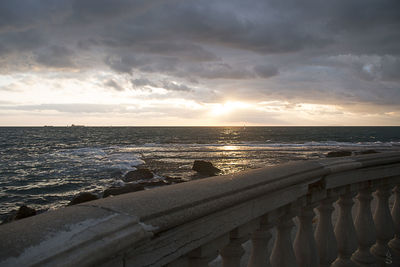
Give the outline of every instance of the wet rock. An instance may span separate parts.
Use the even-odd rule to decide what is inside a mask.
[[[339,157],[350,156],[352,155],[352,151],[346,150],[340,150],[338,151],[332,151],[327,153],[326,157]]]
[[[182,183],[187,181],[181,178],[165,177],[165,181],[167,181],[171,183]]]
[[[26,205],[22,205],[18,210],[12,210],[9,214],[2,217],[2,221],[0,224],[0,225],[3,224],[9,223],[13,221],[29,217],[36,215],[39,212],[34,209],[29,207],[26,206]]]
[[[24,206],[21,206],[17,212],[14,217],[14,220],[17,220],[29,217],[36,215],[36,210],[27,206],[23,205]]]
[[[123,175],[122,171],[118,170],[114,171],[110,174],[110,176],[111,178],[118,179],[122,177]]]
[[[195,160],[193,165],[192,170],[193,170],[201,174],[206,175],[212,176],[217,174],[217,173],[221,172],[221,170],[217,168],[210,162],[205,161],[201,160]]]
[[[105,198],[111,195],[117,195],[129,193],[139,191],[144,190],[144,186],[139,184],[133,183],[128,183],[121,187],[113,187],[106,189],[103,193],[103,198]]]
[[[92,193],[87,192],[83,192],[81,193],[80,193],[73,198],[68,205],[75,205],[77,204],[86,202],[98,199],[98,196]]]
[[[153,173],[148,169],[146,168],[142,168],[144,169],[136,169],[138,170],[128,172],[123,178],[122,180],[126,182],[130,182],[139,180],[143,180],[150,179],[154,177]]]
[[[143,181],[138,183],[141,185],[147,187],[159,186],[170,185],[171,183],[167,181],[163,180],[160,180],[156,181]]]
[[[360,155],[369,154],[379,153],[378,151],[371,149],[367,149],[369,150],[364,150],[356,152],[356,153]]]

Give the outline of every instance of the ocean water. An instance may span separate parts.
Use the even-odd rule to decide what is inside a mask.
[[[54,209],[66,205],[78,192],[87,191],[99,194],[110,186],[121,183],[121,176],[139,165],[147,167],[155,173],[157,179],[163,179],[168,176],[188,180],[195,179],[194,173],[191,169],[194,160],[208,160],[222,170],[222,174],[233,173],[248,169],[275,165],[289,161],[324,158],[328,151],[343,149],[357,151],[372,149],[381,151],[400,150],[400,127],[215,127],[0,127],[0,219],[21,205],[28,205],[38,210]]]

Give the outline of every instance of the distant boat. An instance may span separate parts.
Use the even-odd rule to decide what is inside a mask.
[[[54,126],[48,125],[44,125],[45,128],[51,127],[55,127]]]
[[[81,125],[71,124],[70,128],[71,127],[85,127],[85,125]]]

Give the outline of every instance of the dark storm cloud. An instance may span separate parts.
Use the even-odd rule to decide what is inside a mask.
[[[381,73],[382,77],[384,80],[400,82],[400,57],[393,57],[385,56],[382,60],[380,67],[379,65],[379,70]]]
[[[200,89],[204,84],[215,89],[221,94],[236,93],[223,84],[230,80],[237,82],[235,88],[242,87],[240,93],[256,100],[261,96],[278,96],[283,99],[311,98],[321,101],[345,98],[357,101],[380,103],[400,101],[399,83],[400,33],[400,0],[351,0],[347,1],[293,0],[251,0],[244,2],[239,0],[221,1],[92,0],[27,0],[23,1],[0,1],[0,67],[11,73],[18,70],[17,60],[6,60],[11,54],[23,60],[28,55],[33,55],[31,64],[51,69],[62,68],[109,70],[121,75],[131,75],[133,87],[158,86],[174,92],[193,92],[193,87],[181,81],[197,81]],[[114,81],[110,80],[105,85],[115,90],[121,87]],[[145,80],[147,76],[162,75],[163,78]],[[163,83],[164,80],[179,81],[179,83]],[[348,56],[344,61],[337,57]],[[272,85],[271,80],[278,82]]]
[[[45,46],[46,40],[43,34],[34,29],[28,29],[21,31],[12,31],[4,33],[0,33],[0,56],[5,56],[5,55],[17,52],[29,52]]]
[[[63,16],[68,9],[68,0],[27,0],[19,1],[5,0],[0,2],[0,32],[15,31],[23,31],[37,26],[44,23],[54,23]]]
[[[191,74],[198,77],[209,79],[245,79],[254,78],[255,76],[253,72],[246,69],[240,66],[234,67],[228,64],[224,63],[210,63],[208,64],[198,64],[191,66],[187,68],[187,75]]]
[[[257,75],[263,78],[270,78],[270,77],[278,75],[278,70],[276,67],[268,65],[259,65],[254,67],[254,71],[255,71]]]
[[[39,63],[49,67],[60,68],[71,68],[75,66],[75,65],[72,60],[72,58],[74,54],[71,50],[63,46],[54,45],[52,46],[42,50],[38,51],[36,61]]]

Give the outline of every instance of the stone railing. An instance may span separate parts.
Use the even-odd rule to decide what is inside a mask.
[[[205,266],[209,264],[233,267],[238,266],[380,266],[399,266],[397,256],[400,252],[400,153],[394,152],[351,157],[299,162],[249,171],[233,175],[219,176],[94,201],[53,211],[4,225],[0,227],[0,266]],[[243,244],[250,248],[249,262],[244,262]],[[389,200],[394,191],[394,205],[390,210]],[[292,229],[296,229],[296,235],[292,243]],[[338,215],[331,216],[335,206]],[[352,213],[355,195],[357,201]],[[375,197],[371,206],[372,192]],[[318,216],[314,217],[314,208]]]

